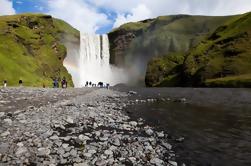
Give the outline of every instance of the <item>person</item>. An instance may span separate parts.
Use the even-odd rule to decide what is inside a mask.
[[[59,87],[58,80],[55,78],[53,82],[53,88],[58,88]]]
[[[7,80],[4,80],[3,83],[4,87],[7,87]]]
[[[86,81],[85,87],[88,87],[89,83],[90,82]]]
[[[64,76],[61,82],[62,88],[67,88],[67,82],[65,77]]]
[[[22,87],[23,83],[23,82],[20,78],[19,82],[19,86]]]
[[[108,88],[109,90],[110,85],[108,82],[106,85],[107,90]]]

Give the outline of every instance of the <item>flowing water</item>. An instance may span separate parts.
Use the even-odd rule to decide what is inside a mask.
[[[96,35],[81,33],[79,51],[75,52],[71,51],[68,52],[67,57],[64,62],[64,65],[72,76],[73,78],[75,87],[81,87],[85,86],[85,83],[90,81],[95,84],[98,84],[98,82],[109,83],[110,85],[114,85],[120,83],[124,83],[128,82],[127,77],[125,70],[116,67],[110,64],[110,60],[109,43],[108,35],[104,34],[105,35]],[[68,50],[72,50],[69,47]]]
[[[171,141],[173,143],[179,163],[180,164],[184,162],[188,165],[223,166],[251,166],[251,92],[247,89],[193,89],[189,88],[185,89],[179,88],[174,88],[150,89],[142,88],[134,91],[138,91],[138,95],[132,97],[133,101],[137,98],[145,99],[150,98],[165,98],[167,97],[173,100],[183,97],[187,98],[188,103],[176,102],[169,101],[169,102],[160,101],[151,103],[143,103],[130,106],[126,109],[131,113],[132,118],[136,118],[143,117],[147,123],[165,131],[170,134],[172,138]],[[185,138],[184,142],[178,143],[174,140],[180,137],[184,137]]]

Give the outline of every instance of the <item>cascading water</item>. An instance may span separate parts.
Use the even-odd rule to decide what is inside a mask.
[[[81,34],[80,52],[79,65],[78,63],[79,69],[79,75],[80,79],[79,85],[76,85],[81,87],[85,85],[85,83],[90,81],[95,84],[99,82],[109,83],[110,85],[114,85],[118,83],[123,83],[127,82],[125,75],[122,70],[117,68],[110,65],[109,40],[107,35],[99,35]]]

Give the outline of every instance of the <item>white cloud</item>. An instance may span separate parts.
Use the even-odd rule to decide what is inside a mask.
[[[118,27],[123,24],[129,22],[133,22],[146,19],[151,17],[152,15],[151,11],[143,4],[138,5],[136,8],[134,8],[132,9],[130,14],[118,14],[117,18],[114,24],[114,27]]]
[[[82,32],[89,33],[95,33],[95,31],[101,27],[110,23],[110,22],[105,14],[101,13],[99,13],[95,7],[88,5],[85,1],[81,0],[49,0],[48,3],[49,10],[49,14],[57,18],[63,19]]]
[[[10,15],[15,14],[15,11],[12,5],[12,1],[6,0],[0,0],[0,15]]]
[[[112,0],[89,0],[89,2],[98,7],[105,8],[115,11],[118,15],[115,22],[114,27],[117,27],[121,23],[133,21],[138,21],[142,19],[151,18],[156,17],[162,15],[181,14],[202,15],[230,15],[239,14],[251,11],[251,0],[128,0],[124,1]],[[148,10],[147,15],[143,15],[145,10],[140,10],[139,6],[145,6],[143,7]],[[125,13],[132,13],[128,16],[125,16]],[[137,12],[137,8],[139,9]],[[139,14],[141,15],[139,18]]]

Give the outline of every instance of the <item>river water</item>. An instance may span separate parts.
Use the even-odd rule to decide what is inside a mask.
[[[251,93],[249,89],[186,89],[178,88],[174,89],[170,88],[152,89],[140,88],[135,88],[132,90],[137,91],[138,94],[132,97],[131,100],[152,98],[165,99],[170,99],[170,101],[161,101],[141,103],[129,106],[126,110],[129,112],[132,118],[143,118],[149,124],[167,132],[173,140],[180,137],[185,137],[184,141],[180,143],[173,141],[174,149],[176,153],[179,164],[184,163],[187,165],[218,166],[251,166]],[[186,99],[186,102],[177,102],[180,98]]]

